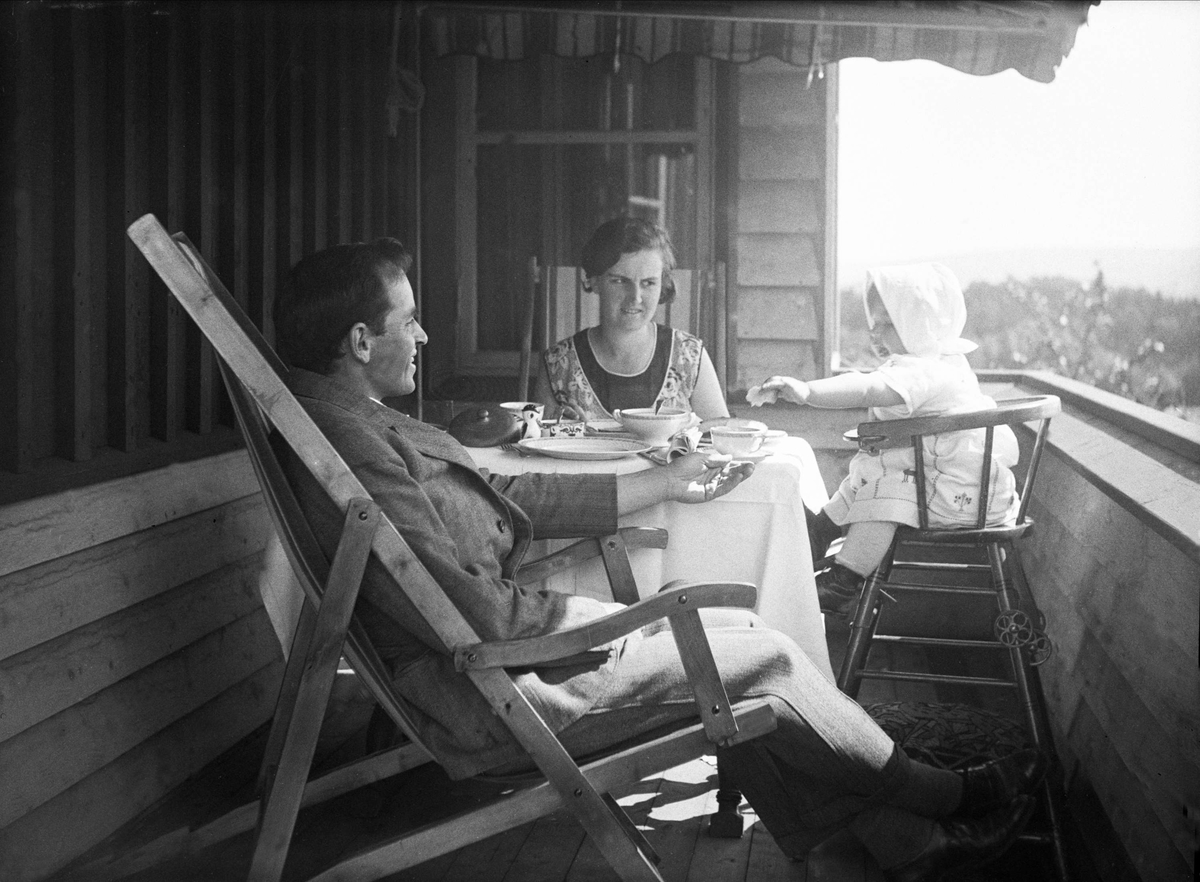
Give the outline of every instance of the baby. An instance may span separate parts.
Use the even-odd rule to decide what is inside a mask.
[[[995,402],[982,393],[964,355],[977,345],[960,337],[966,317],[963,293],[952,271],[937,263],[876,268],[868,272],[864,295],[872,351],[884,362],[875,370],[807,382],[776,375],[749,391],[747,399],[753,406],[783,400],[825,408],[868,408],[871,421],[952,414],[995,407]],[[843,622],[853,614],[864,578],[874,571],[890,547],[897,525],[919,526],[913,448],[885,449],[875,456],[859,451],[851,461],[847,478],[808,528],[815,558],[821,555],[847,524],[846,538],[829,569],[817,574],[817,589],[822,611]],[[984,429],[927,437],[924,442],[926,487],[930,526],[970,526],[976,522],[984,439]],[[1015,519],[1019,502],[1011,469],[1019,459],[1016,438],[1006,425],[995,428],[987,525],[1001,524]]]

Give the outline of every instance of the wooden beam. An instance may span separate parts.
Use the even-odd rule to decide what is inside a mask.
[[[93,250],[97,244],[97,227],[103,227],[103,213],[96,199],[91,172],[94,152],[103,142],[102,102],[96,100],[93,83],[104,81],[96,76],[96,47],[90,33],[88,10],[74,9],[70,11],[70,37],[67,44],[70,53],[71,73],[69,102],[72,107],[73,132],[69,148],[73,161],[70,203],[74,210],[74,224],[63,226],[68,233],[73,260],[70,293],[61,323],[58,381],[57,454],[74,462],[89,460],[92,454],[92,306],[99,280],[93,272]]]
[[[5,553],[0,556],[0,576],[195,512],[258,492],[255,476],[245,452],[240,450],[186,462],[100,484],[93,484],[0,507],[0,535]]]
[[[311,82],[312,96],[311,114],[305,114],[310,119],[311,161],[309,189],[311,205],[308,211],[313,226],[311,251],[323,250],[329,243],[329,217],[330,213],[328,169],[329,161],[329,55],[328,34],[323,30],[319,35],[312,35],[311,64],[315,68]]]
[[[0,829],[73,786],[166,727],[240,682],[248,674],[274,662],[280,655],[266,612],[259,608],[201,637],[181,650],[114,683],[87,701],[80,702],[0,744],[0,774],[5,782],[5,799],[0,802]]]
[[[285,61],[288,90],[288,124],[287,131],[288,181],[286,209],[287,260],[289,268],[305,255],[304,226],[304,65],[302,59],[304,43],[299,17],[289,16],[286,28],[286,45],[288,55]]]
[[[249,303],[250,269],[249,259],[250,213],[249,144],[248,93],[251,82],[249,74],[249,16],[245,5],[239,4],[233,9],[232,84],[232,246],[233,282],[232,293],[236,301],[246,310]]]
[[[361,176],[359,181],[360,193],[359,207],[362,238],[367,241],[375,236],[374,200],[373,195],[374,183],[374,131],[373,112],[375,108],[372,85],[378,75],[371,70],[369,62],[371,39],[365,29],[361,32],[359,49],[360,75],[358,92],[359,100],[357,109],[359,120],[358,130],[360,137],[359,145],[360,155],[359,161]]]
[[[0,697],[6,711],[0,719],[0,741],[6,740],[194,642],[209,633],[261,607],[257,578],[262,554],[253,553],[238,561],[206,574],[167,593],[79,629],[58,640],[0,662]]]
[[[120,275],[110,274],[109,306],[110,375],[108,439],[109,445],[123,452],[133,451],[149,433],[149,270],[135,249],[126,244],[121,249]],[[149,197],[146,167],[149,156],[149,69],[145,49],[148,38],[148,9],[128,8],[121,17],[123,50],[121,143],[122,147],[122,215],[126,221],[144,211]]]
[[[0,624],[0,661],[66,635],[75,630],[171,590],[210,571],[227,566],[251,552],[265,548],[272,529],[260,495],[255,494],[183,516],[148,530],[139,530],[0,577],[0,590],[5,598],[5,615]]]
[[[257,56],[261,58],[261,71],[256,67],[257,100],[261,102],[259,114],[252,118],[261,120],[261,126],[254,142],[255,158],[261,169],[261,182],[257,185],[256,204],[260,208],[253,229],[253,241],[261,243],[261,251],[256,253],[254,280],[258,291],[251,290],[251,318],[259,326],[268,342],[274,343],[274,328],[271,318],[275,297],[277,279],[280,273],[278,239],[278,171],[277,162],[279,89],[278,36],[274,6],[261,7],[261,33]]]
[[[13,135],[16,159],[13,175],[11,242],[12,259],[11,297],[2,297],[6,332],[2,344],[5,381],[0,387],[6,419],[0,421],[3,468],[16,472],[30,471],[37,454],[34,435],[35,396],[31,378],[36,366],[34,311],[38,299],[47,300],[51,295],[45,273],[51,263],[42,238],[42,216],[49,204],[45,194],[48,157],[45,145],[50,118],[50,106],[39,91],[49,79],[48,59],[44,51],[48,13],[44,7],[20,6],[11,8],[16,21],[17,49]]]
[[[71,788],[0,831],[0,878],[21,882],[45,879],[74,857],[100,841],[204,767],[210,761],[251,733],[270,715],[272,688],[278,682],[281,663],[273,661],[212,701],[178,721]],[[65,840],[63,830],[71,831]]]
[[[193,160],[199,166],[199,239],[207,259],[218,266],[221,257],[218,236],[218,203],[222,183],[218,178],[216,143],[218,125],[214,77],[215,51],[213,45],[213,26],[211,16],[202,18],[198,77],[199,81],[199,140],[197,152]],[[202,435],[210,433],[216,424],[215,384],[217,380],[211,345],[190,323],[187,330],[188,347],[187,370],[186,422],[187,429]]]
[[[352,76],[350,34],[353,20],[346,5],[341,5],[337,14],[336,57],[336,80],[338,120],[334,141],[337,160],[337,169],[334,184],[337,202],[336,215],[338,243],[352,242],[352,158],[353,140],[352,111],[354,104],[355,82]]]

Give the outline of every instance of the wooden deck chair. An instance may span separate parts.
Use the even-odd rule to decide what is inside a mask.
[[[248,807],[258,819],[250,879],[279,879],[297,813],[302,803],[314,800],[325,778],[305,783],[334,668],[344,645],[369,690],[409,737],[409,743],[379,761],[397,768],[433,755],[421,742],[404,703],[354,621],[352,609],[368,554],[373,554],[396,581],[420,615],[526,751],[545,777],[444,821],[391,838],[326,870],[317,879],[372,879],[401,870],[565,807],[573,813],[621,880],[660,880],[649,846],[607,793],[708,752],[713,744],[733,745],[772,730],[776,722],[765,702],[746,702],[732,709],[715,667],[697,610],[705,606],[752,607],[756,590],[746,583],[674,583],[655,596],[582,627],[527,640],[482,643],[285,386],[280,365],[257,330],[193,251],[171,238],[151,214],[128,228],[132,239],[211,342],[230,373],[243,385],[263,416],[309,468],[347,518],[329,573],[313,572],[313,583],[326,586],[321,596],[307,601],[303,628],[292,648],[266,760],[268,771],[261,803]],[[669,619],[684,664],[692,680],[701,722],[579,766],[507,675],[506,667],[532,666],[574,656],[664,617]]]

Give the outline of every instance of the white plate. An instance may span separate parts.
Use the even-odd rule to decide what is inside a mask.
[[[648,451],[650,447],[640,441],[620,438],[586,437],[567,438],[559,437],[527,439],[518,442],[518,446],[524,451],[562,459],[581,460],[610,460]]]

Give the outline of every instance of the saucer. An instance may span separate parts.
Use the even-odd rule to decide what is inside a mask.
[[[730,454],[732,463],[744,462],[757,463],[761,462],[771,455],[768,451],[760,450],[752,453],[742,454]]]

